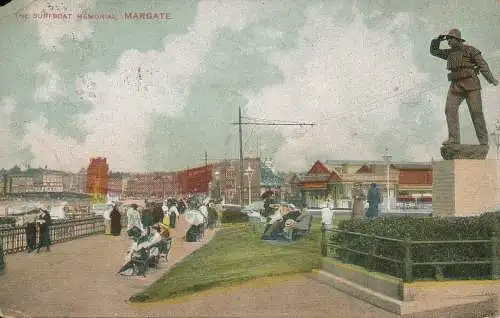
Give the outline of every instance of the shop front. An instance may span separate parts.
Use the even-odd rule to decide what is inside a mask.
[[[324,203],[326,203],[329,197],[328,183],[327,181],[328,175],[325,180],[311,181],[305,181],[302,183],[302,187],[305,200],[305,205],[309,208],[321,208]]]

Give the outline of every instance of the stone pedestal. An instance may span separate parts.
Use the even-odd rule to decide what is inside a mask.
[[[495,207],[499,202],[497,202],[497,160],[482,160],[458,159],[454,160],[436,161],[433,165],[433,186],[432,191],[433,195],[432,202],[434,216],[466,216],[477,215],[483,212],[487,209]]]
[[[489,145],[458,144],[449,144],[447,145],[443,144],[441,148],[441,154],[444,160],[465,159],[473,159],[482,160],[486,159],[489,151]]]

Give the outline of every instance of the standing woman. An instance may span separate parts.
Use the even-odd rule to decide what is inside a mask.
[[[170,208],[169,206],[168,212],[170,224],[170,228],[175,228],[176,226],[176,221],[179,216],[179,213],[176,204],[176,202],[172,202]]]
[[[50,238],[50,234],[51,218],[50,214],[47,209],[41,209],[42,212],[40,214],[37,221],[38,221],[39,227],[39,242],[37,250],[37,253],[39,253],[41,247],[46,247],[48,253],[50,250],[50,244],[51,246]]]
[[[140,229],[142,234],[144,232],[144,228],[142,223],[141,216],[138,210],[138,205],[134,203],[130,205],[130,207],[127,212],[127,231],[128,231],[134,227],[134,226]]]
[[[35,250],[37,246],[36,242],[37,220],[37,215],[33,212],[35,211],[31,211],[26,214],[25,220],[26,232],[27,248],[29,253]]]
[[[351,218],[363,218],[365,215],[365,204],[366,196],[362,188],[360,183],[356,183],[353,189],[352,190],[353,204]]]
[[[121,222],[121,214],[116,205],[117,204],[115,204],[110,214],[110,218],[111,222],[110,226],[111,228],[111,234],[114,236],[120,236],[122,227]]]
[[[167,204],[168,203],[164,203],[163,207],[162,205],[162,210],[164,214],[162,221],[162,224],[168,228],[169,228],[170,224],[170,219],[168,211],[169,211],[169,208]]]

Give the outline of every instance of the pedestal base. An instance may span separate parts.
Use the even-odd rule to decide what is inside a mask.
[[[443,160],[465,159],[485,160],[489,151],[489,145],[482,145],[460,144],[443,144],[441,148],[441,153]]]
[[[463,160],[449,160],[434,162],[433,167],[433,197],[432,199],[433,215],[438,216],[466,216],[477,215],[486,210],[495,207],[499,202],[497,202],[497,185],[496,160]]]

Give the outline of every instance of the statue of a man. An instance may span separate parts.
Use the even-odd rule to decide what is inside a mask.
[[[481,89],[480,81],[477,75],[480,71],[488,82],[496,86],[498,82],[492,74],[487,63],[483,58],[480,51],[472,46],[464,45],[465,40],[461,38],[461,32],[457,29],[452,29],[445,35],[440,35],[431,41],[430,48],[430,53],[434,56],[438,57],[447,61],[447,68],[450,72],[447,79],[451,82],[449,89],[446,102],[445,111],[448,129],[448,139],[442,144],[460,144],[460,134],[458,110],[459,106],[465,98],[466,100],[478,140],[481,145],[488,145],[488,134],[483,112],[482,108]],[[440,49],[440,42],[446,39],[450,49]]]

